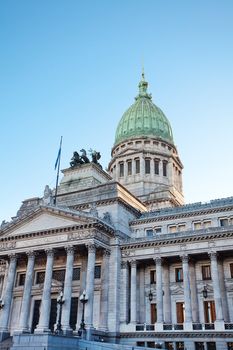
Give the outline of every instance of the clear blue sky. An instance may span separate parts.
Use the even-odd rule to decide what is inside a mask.
[[[42,196],[45,184],[55,187],[56,176],[54,167],[60,136],[64,138],[61,167],[66,169],[74,150],[94,148],[102,153],[102,165],[107,166],[117,124],[125,110],[133,103],[140,77],[142,57],[144,61],[146,76],[154,101],[164,112],[171,122],[175,140],[185,169],[183,173],[185,198],[187,202],[206,201],[211,199],[233,195],[233,51],[233,0],[124,0],[60,1],[2,0],[0,6],[0,105],[1,137],[0,158],[1,166],[0,189],[0,221],[15,215],[22,201],[28,197]]]

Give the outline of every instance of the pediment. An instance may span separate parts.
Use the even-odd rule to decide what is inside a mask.
[[[83,215],[68,212],[60,210],[55,210],[46,208],[42,208],[44,209],[37,210],[29,215],[18,220],[14,224],[14,222],[2,231],[1,237],[7,237],[20,235],[35,232],[63,228],[67,226],[78,225],[83,225],[91,223],[95,221],[93,218],[86,217],[83,213]]]

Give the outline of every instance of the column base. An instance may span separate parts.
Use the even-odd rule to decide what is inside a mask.
[[[13,334],[15,335],[26,334],[30,334],[31,333],[30,330],[25,328],[26,329],[21,329],[15,330]]]
[[[8,330],[4,331],[5,330],[0,330],[0,342],[1,342],[10,337],[10,332]]]
[[[160,332],[163,331],[163,323],[162,322],[159,322],[155,323],[155,330],[156,332]]]
[[[184,330],[187,331],[193,331],[193,323],[191,322],[184,322]]]
[[[66,336],[69,336],[73,334],[73,329],[69,327],[64,327],[63,325],[62,330],[62,334]]]
[[[40,328],[36,328],[34,331],[34,334],[50,334],[51,332],[51,330],[49,328],[45,327],[38,327]]]
[[[214,322],[215,328],[215,330],[220,331],[225,330],[225,324],[223,320],[217,320]]]

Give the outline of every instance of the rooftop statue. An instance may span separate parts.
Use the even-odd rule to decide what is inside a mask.
[[[73,153],[73,157],[71,158],[70,167],[73,168],[77,166],[79,166],[83,164],[87,164],[90,163],[90,159],[88,158],[87,153],[85,149],[80,149],[81,155],[76,151]],[[102,167],[98,161],[101,157],[101,153],[91,149],[90,148],[89,153],[91,157],[91,162],[96,164]]]
[[[72,156],[70,164],[71,168],[73,168],[84,163],[84,162],[79,155],[78,152],[75,151],[73,154],[73,158]]]

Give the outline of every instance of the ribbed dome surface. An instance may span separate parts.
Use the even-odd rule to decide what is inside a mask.
[[[142,79],[139,84],[139,95],[135,98],[136,100],[134,104],[130,106],[128,110],[124,113],[119,123],[116,131],[115,140],[115,144],[137,137],[149,137],[158,138],[173,144],[173,139],[172,130],[170,124],[168,120],[162,111],[153,103],[151,99],[151,95],[147,93],[147,89],[148,83],[144,79],[144,73]]]

